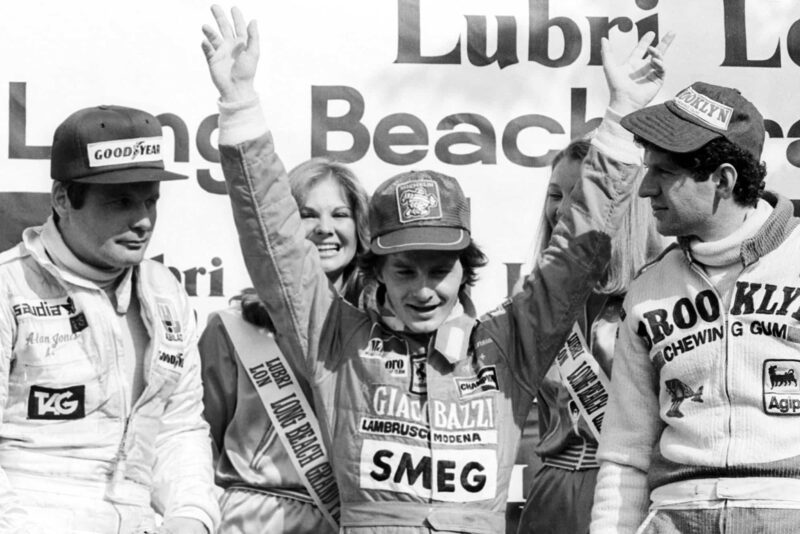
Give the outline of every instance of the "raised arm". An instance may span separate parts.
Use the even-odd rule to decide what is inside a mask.
[[[279,335],[277,339],[284,353],[309,380],[313,380],[313,366],[316,361],[317,338],[334,294],[322,269],[315,249],[305,238],[297,205],[292,195],[284,166],[275,152],[273,140],[267,128],[254,86],[254,79],[259,56],[259,38],[255,20],[247,24],[238,8],[232,8],[232,24],[220,7],[215,5],[211,8],[219,31],[203,25],[204,40],[202,46],[213,82],[220,93],[219,141],[222,166],[227,185],[244,259],[254,287],[266,305]]]
[[[566,203],[560,210],[561,216],[548,245],[523,284],[523,292],[515,296],[509,307],[516,337],[521,343],[521,350],[511,356],[521,370],[519,375],[534,394],[594,287],[605,271],[610,255],[610,236],[617,232],[628,206],[637,174],[640,170],[641,152],[634,144],[632,136],[619,123],[621,116],[649,103],[663,83],[664,72],[663,55],[674,37],[668,33],[656,47],[648,46],[655,36],[652,32],[644,36],[625,60],[616,60],[607,42],[603,42],[604,71],[610,91],[609,106],[592,144],[592,148],[582,165],[581,176]]]

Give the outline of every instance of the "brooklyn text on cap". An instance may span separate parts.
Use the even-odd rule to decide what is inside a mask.
[[[461,188],[455,178],[431,171],[411,171],[391,178],[380,185],[371,197],[369,214],[372,252],[379,255],[415,250],[445,250],[456,251],[465,249],[470,244],[470,217],[469,206]]]
[[[55,131],[51,156],[51,178],[55,180],[102,184],[115,184],[183,179],[187,176],[166,171],[163,162],[163,148],[162,127],[157,118],[141,110],[119,106],[108,105],[81,109],[64,120]]]
[[[638,110],[624,117],[621,122],[622,126],[645,140],[666,151],[680,153],[694,152],[714,139],[722,137],[754,156],[756,160],[760,160],[765,137],[764,120],[759,111],[735,89],[699,82],[695,82],[667,102]]]

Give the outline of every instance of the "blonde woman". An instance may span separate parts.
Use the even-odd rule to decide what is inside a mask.
[[[595,456],[598,444],[595,436],[564,382],[562,370],[554,363],[545,376],[537,396],[540,439],[534,450],[544,464],[536,475],[519,523],[518,534],[584,534],[588,532],[595,484],[599,466]],[[612,238],[611,260],[605,273],[586,302],[578,323],[591,355],[606,375],[610,376],[616,331],[625,291],[637,270],[655,256],[662,248],[662,239],[656,231],[650,208],[644,199],[635,197],[629,206],[620,229]],[[576,139],[558,153],[551,164],[552,170],[535,247],[534,258],[538,258],[546,246],[581,172],[581,166],[592,145],[588,139]]]

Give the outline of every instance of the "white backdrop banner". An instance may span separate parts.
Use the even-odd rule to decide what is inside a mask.
[[[474,236],[492,260],[473,293],[480,312],[502,300],[522,263],[528,261],[546,187],[549,161],[557,150],[597,125],[608,97],[600,63],[600,37],[610,35],[616,51],[628,51],[645,31],[678,33],[667,58],[668,76],[660,101],[696,80],[737,87],[764,113],[769,136],[763,157],[769,167],[768,188],[800,198],[800,3],[793,0],[482,0],[297,0],[291,1],[243,0],[238,3],[247,18],[258,18],[263,45],[257,82],[280,155],[288,168],[312,156],[329,155],[350,164],[370,191],[389,176],[412,169],[430,168],[457,177],[471,200]],[[201,320],[250,283],[240,256],[220,170],[216,139],[216,93],[209,79],[200,46],[202,23],[213,23],[207,4],[193,0],[141,0],[134,2],[31,0],[4,8],[1,45],[0,93],[9,105],[0,107],[0,192],[49,192],[49,154],[53,130],[68,114],[80,108],[100,104],[119,104],[145,109],[163,120],[169,169],[189,175],[190,181],[163,183],[158,226],[148,254],[167,264],[193,297]]]

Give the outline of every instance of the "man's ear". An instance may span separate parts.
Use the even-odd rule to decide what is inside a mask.
[[[60,181],[54,179],[51,191],[51,205],[54,211],[58,214],[61,219],[65,217],[71,205],[69,198],[68,198],[66,189]]]
[[[711,178],[715,184],[717,193],[720,198],[733,198],[733,192],[738,176],[737,170],[730,163],[723,163],[713,172]]]

